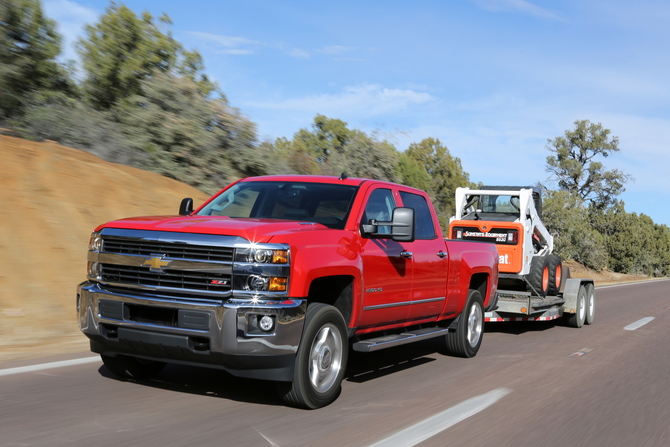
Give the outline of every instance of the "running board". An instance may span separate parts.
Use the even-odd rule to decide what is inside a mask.
[[[426,328],[409,331],[398,334],[386,335],[356,342],[352,345],[354,350],[360,352],[371,352],[415,342],[445,335],[449,332],[449,328],[443,327],[433,327],[431,328]]]

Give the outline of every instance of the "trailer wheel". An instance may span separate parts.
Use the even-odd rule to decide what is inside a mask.
[[[101,359],[108,370],[119,377],[136,379],[138,380],[151,378],[158,374],[167,364],[163,362],[145,360],[123,355],[111,356],[101,354]]]
[[[572,327],[578,328],[582,327],[585,321],[587,312],[586,311],[586,296],[587,294],[585,285],[580,285],[578,293],[576,303],[576,308],[574,314],[569,314],[567,318],[567,324]]]
[[[552,254],[547,256],[548,274],[549,272],[548,282],[548,286],[547,295],[555,296],[559,293],[562,283],[562,279],[563,269],[561,257],[557,255]]]
[[[286,404],[302,408],[313,409],[323,407],[331,403],[338,397],[346,368],[348,353],[348,344],[346,324],[339,310],[332,306],[321,303],[310,303],[307,309],[302,338],[295,358],[293,382],[279,382],[276,389]]]
[[[586,305],[585,319],[584,323],[588,325],[592,324],[594,319],[595,307],[595,292],[593,284],[587,284],[586,286],[585,307]]]
[[[484,327],[484,320],[483,301],[480,292],[476,290],[470,290],[466,304],[462,314],[458,318],[458,322],[455,331],[449,331],[445,337],[445,350],[447,354],[455,356],[468,358],[473,357],[477,354],[482,342]]]
[[[543,256],[536,256],[532,258],[530,270],[527,279],[529,283],[532,287],[531,292],[537,293],[539,296],[546,297],[548,291],[550,279],[550,269],[547,261],[547,257]]]

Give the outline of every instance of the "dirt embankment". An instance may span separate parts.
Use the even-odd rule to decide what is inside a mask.
[[[88,350],[88,340],[78,331],[75,315],[75,286],[85,279],[86,253],[90,232],[99,224],[119,218],[141,215],[176,215],[181,197],[193,197],[196,205],[207,199],[205,194],[185,184],[148,172],[107,162],[87,153],[49,142],[37,143],[0,135],[0,278],[0,362],[46,355]],[[571,262],[572,277],[593,277],[599,285],[640,279],[629,275],[597,274]]]
[[[182,197],[192,197],[197,205],[207,198],[205,194],[185,184],[145,171],[107,162],[85,152],[61,146],[55,143],[36,143],[0,135],[0,281],[0,362],[44,355],[88,350],[87,339],[78,331],[75,315],[75,289],[77,284],[85,279],[87,245],[90,233],[99,224],[119,218],[141,215],[175,215]]]

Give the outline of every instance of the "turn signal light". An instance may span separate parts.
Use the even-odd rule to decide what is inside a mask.
[[[269,287],[269,291],[286,291],[287,285],[287,278],[285,277],[272,277],[270,278]]]

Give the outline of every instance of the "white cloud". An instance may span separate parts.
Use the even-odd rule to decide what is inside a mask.
[[[237,55],[246,55],[253,54],[260,47],[266,46],[266,44],[262,42],[256,41],[242,37],[232,36],[227,36],[201,32],[192,31],[187,33],[203,41],[214,45],[219,48],[222,53]]]
[[[563,19],[558,13],[538,6],[524,0],[471,0],[480,8],[486,10],[495,12],[500,11],[516,11],[542,19],[555,20],[562,21]]]
[[[430,94],[408,89],[391,89],[376,85],[367,84],[358,86],[345,87],[342,92],[337,94],[330,94],[316,95],[273,102],[247,102],[247,106],[264,109],[301,111],[315,113],[323,113],[335,116],[348,116],[352,115],[365,116],[372,116],[403,111],[414,105],[435,100]]]
[[[282,43],[271,43],[258,41],[242,37],[234,36],[227,36],[201,32],[192,31],[187,33],[205,42],[213,45],[218,48],[218,52],[225,54],[238,55],[248,55],[255,54],[261,48],[273,48],[281,51],[294,58],[305,59],[310,57],[309,52],[298,48],[290,47]]]
[[[339,55],[343,54],[348,53],[355,50],[355,48],[338,45],[330,45],[332,46],[327,46],[322,48],[317,51],[324,54],[333,55]]]

